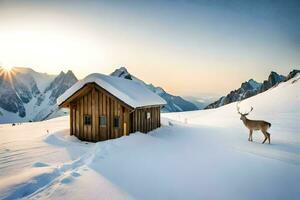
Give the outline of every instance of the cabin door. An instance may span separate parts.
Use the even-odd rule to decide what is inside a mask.
[[[128,135],[127,130],[127,123],[125,122],[124,121],[123,128],[124,126],[123,131],[123,135]]]
[[[129,114],[128,110],[126,110],[123,106],[123,134],[124,136],[129,135],[129,123],[130,125],[129,120]]]

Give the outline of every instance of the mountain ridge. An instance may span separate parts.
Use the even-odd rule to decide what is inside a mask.
[[[193,103],[179,96],[176,96],[166,92],[162,87],[157,87],[150,83],[150,84],[145,83],[145,82],[129,73],[127,69],[125,67],[122,67],[118,68],[113,72],[109,75],[121,78],[129,79],[130,80],[135,81],[143,85],[164,99],[167,103],[162,109],[163,112],[177,112],[186,111],[199,110],[197,106]]]
[[[65,72],[61,71],[58,75],[49,75],[51,74],[37,72],[31,68],[17,67],[12,68],[9,73],[7,71],[0,67],[0,123],[24,122],[33,121],[39,121],[67,114],[66,112],[58,108],[56,101],[56,99],[75,83],[79,81],[71,70]],[[161,87],[157,87],[152,84],[146,84],[145,82],[130,74],[125,67],[122,67],[116,70],[110,75],[135,81],[143,85],[163,98],[167,101],[167,105],[163,107],[163,112],[174,112],[181,111],[198,110],[197,106],[189,101],[179,96],[175,96],[168,93]],[[11,78],[7,79],[8,74]]]
[[[258,82],[252,79],[250,79],[247,81],[243,82],[239,88],[231,91],[225,96],[220,97],[218,100],[210,104],[203,109],[208,109],[217,108],[228,104],[234,102],[243,100],[261,93],[266,91],[273,87],[277,86],[279,83],[287,81],[294,77],[297,73],[300,73],[300,70],[295,69],[290,72],[287,76],[281,75],[276,72],[272,71],[270,73],[267,80],[265,80],[261,83]]]
[[[7,71],[0,67],[0,123],[22,122],[31,121],[39,121],[67,114],[66,111],[59,109],[56,103],[56,99],[75,83],[79,81],[71,70],[65,72],[61,72],[57,75],[37,72],[30,68],[16,67],[11,70],[12,73],[8,76]],[[245,99],[265,91],[277,85],[294,77],[300,70],[293,70],[286,76],[284,76],[272,71],[266,80],[261,83],[251,79],[242,83],[241,87],[220,98],[207,106],[205,104],[197,102],[195,99],[176,96],[168,93],[162,88],[149,84],[129,73],[125,67],[120,67],[113,71],[110,75],[135,81],[143,85],[166,100],[167,104],[162,109],[163,112],[175,112],[197,110],[204,108],[205,109],[216,108],[229,103]]]
[[[59,110],[56,104],[56,98],[77,81],[77,79],[71,70],[66,73],[61,72],[58,76],[37,72],[30,68],[16,67],[11,69],[9,72],[0,67],[0,112],[3,114],[0,117],[0,123],[20,122],[29,121],[40,121],[46,119],[50,115],[54,116],[58,115],[59,116],[63,114],[63,111]]]

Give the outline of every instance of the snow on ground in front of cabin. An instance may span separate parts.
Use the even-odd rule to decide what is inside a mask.
[[[252,105],[254,109],[248,118],[263,119],[272,123],[271,132],[272,145],[261,144],[263,137],[260,132],[254,132],[254,142],[247,142],[248,134],[236,111],[236,104],[232,104],[213,110],[163,114],[163,127],[147,134],[137,133],[117,139],[95,143],[82,142],[68,134],[69,117],[62,117],[42,122],[28,123],[14,126],[8,125],[0,125],[0,199],[14,199],[18,198],[39,199],[299,199],[300,193],[300,136],[299,132],[300,106],[300,82],[297,78],[282,84],[266,92],[241,102],[241,111],[247,111]]]

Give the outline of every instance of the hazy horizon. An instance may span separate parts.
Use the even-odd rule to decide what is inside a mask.
[[[251,78],[260,81],[265,80],[272,70],[285,75],[291,70],[300,66],[300,20],[299,1],[266,1],[260,2],[238,1],[165,1],[114,1],[106,2],[100,1],[72,2],[71,7],[68,1],[31,1],[0,1],[0,65],[9,66],[29,67],[39,72],[46,72],[50,74],[57,74],[61,71],[72,70],[79,79],[91,73],[97,72],[107,74],[119,67],[124,66],[134,75],[149,83],[162,87],[167,91],[176,95],[191,96],[197,96],[201,94],[214,94],[223,95],[233,89],[239,87],[242,82]]]

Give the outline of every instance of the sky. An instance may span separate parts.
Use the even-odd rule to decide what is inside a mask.
[[[0,1],[0,65],[9,66],[30,67],[37,71],[57,74],[61,71],[72,70],[78,78],[83,78],[87,75],[94,72],[108,74],[118,67],[125,66],[133,74],[146,82],[162,87],[169,92],[178,95],[188,96],[215,95],[223,95],[233,89],[238,88],[243,81],[253,78],[258,81],[264,81],[272,70],[285,75],[294,68],[300,68],[300,1],[236,1],[208,0],[198,1],[194,0],[138,1],[121,0],[103,1],[15,1]]]

